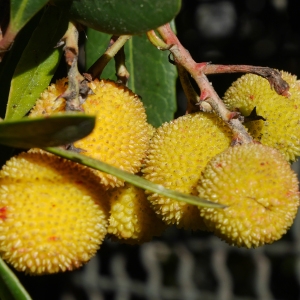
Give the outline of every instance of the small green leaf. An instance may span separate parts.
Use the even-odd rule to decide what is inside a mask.
[[[81,113],[69,113],[71,114],[56,115],[44,118],[40,117],[36,118],[26,118],[15,121],[6,121],[0,122],[0,144],[18,148],[24,148],[56,146],[68,144],[80,139],[91,133],[95,124],[95,117],[86,115]]]
[[[157,127],[163,123],[173,119],[176,108],[176,80],[177,76],[176,67],[169,63],[168,58],[168,53],[158,50],[150,43],[145,35],[134,36],[125,44],[126,66],[130,74],[128,85],[136,94],[140,95],[145,106],[148,118],[148,122]],[[90,67],[106,50],[110,37],[109,35],[90,29],[87,32],[88,37],[86,45],[86,57],[87,67]],[[116,80],[114,61],[110,61],[106,67],[101,77],[107,79]]]
[[[134,0],[112,0],[108,1],[90,0],[75,0],[71,1],[61,0],[52,0],[53,3],[60,6],[65,6],[67,2],[71,4],[70,9],[70,17],[80,23],[96,30],[116,35],[133,34],[139,34],[158,27],[171,21],[176,16],[180,9],[181,5],[181,0]]]
[[[32,299],[29,295],[13,272],[12,272],[2,259],[0,257],[0,299],[5,300],[30,300]]]
[[[10,3],[10,24],[9,26],[12,31],[17,32],[43,7],[48,1],[49,0],[11,0]]]
[[[11,84],[9,99],[5,119],[8,120],[15,120],[21,118],[30,110],[41,93],[48,85],[58,65],[62,52],[60,49],[53,49],[63,35],[67,28],[68,20],[65,18],[64,11],[50,5],[46,10],[39,24],[32,35],[21,57],[15,70]]]
[[[58,148],[46,148],[45,150],[49,152],[84,165],[100,171],[108,173],[119,178],[136,186],[152,192],[160,194],[167,197],[172,198],[179,201],[203,207],[224,208],[225,206],[220,204],[209,201],[198,197],[167,189],[161,185],[158,185],[147,180],[143,178],[132,174],[100,161],[96,160],[80,154]]]

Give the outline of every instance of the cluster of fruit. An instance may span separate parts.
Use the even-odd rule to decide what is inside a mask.
[[[295,77],[283,72],[283,77],[290,85],[291,96],[287,98],[278,95],[270,89],[267,80],[255,75],[247,74],[233,84],[225,94],[224,101],[231,110],[237,109],[247,117],[256,106],[258,114],[267,119],[251,121],[245,124],[249,131],[258,142],[231,147],[232,134],[228,126],[218,117],[211,113],[200,112],[186,115],[155,129],[147,123],[145,110],[139,97],[123,86],[111,81],[98,80],[88,83],[92,93],[82,105],[84,112],[97,116],[95,129],[88,137],[74,143],[73,148],[82,154],[102,161],[132,173],[138,174],[155,183],[161,184],[170,189],[190,194],[225,205],[225,208],[204,208],[177,201],[154,193],[148,193],[113,176],[58,157],[38,149],[32,149],[10,159],[0,172],[0,255],[18,270],[33,274],[43,274],[75,269],[85,263],[94,255],[106,235],[116,240],[129,243],[143,243],[160,234],[169,225],[176,224],[179,228],[210,231],[230,244],[242,247],[255,247],[278,240],[292,224],[298,209],[299,202],[298,181],[288,162],[299,156],[300,130],[300,87]],[[47,88],[29,115],[37,116],[65,112],[66,100],[60,97],[67,88],[67,79],[61,79]]]

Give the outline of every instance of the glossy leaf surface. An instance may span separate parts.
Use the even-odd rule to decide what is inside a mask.
[[[181,0],[134,0],[136,1],[128,0],[75,0],[71,1],[61,0],[53,0],[52,2],[60,6],[65,6],[70,5],[70,17],[75,20],[84,25],[99,31],[117,35],[128,34],[139,34],[158,27],[171,21],[176,16],[180,9],[181,5]]]
[[[10,28],[12,31],[17,32],[36,14],[48,1],[49,0],[10,0]]]
[[[18,148],[29,148],[38,147],[40,148],[50,146],[56,146],[68,144],[80,139],[92,132],[95,124],[95,118],[81,113],[71,114],[58,115],[45,118],[26,118],[15,121],[6,121],[0,122],[0,144]]]
[[[32,33],[35,29],[39,23],[40,19],[43,14],[42,10],[30,20],[18,34],[11,49],[5,55],[3,60],[0,64],[0,114],[1,118],[4,118],[6,111],[7,101],[9,94],[11,81],[16,67],[29,40],[30,40]]]
[[[63,35],[67,28],[68,20],[65,18],[64,11],[57,8],[49,6],[46,10],[37,27],[33,33],[16,67],[11,84],[11,85],[5,120],[15,120],[24,116],[31,108],[41,93],[48,85],[56,69],[62,53],[61,49],[53,49]]]

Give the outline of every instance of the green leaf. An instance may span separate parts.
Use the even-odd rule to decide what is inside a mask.
[[[158,185],[136,175],[127,172],[105,163],[88,157],[77,153],[65,150],[58,148],[45,148],[46,151],[73,161],[100,171],[108,173],[119,178],[136,186],[152,192],[160,194],[167,197],[172,198],[179,201],[203,207],[224,208],[225,206],[217,203],[211,202],[201,198],[194,196],[175,191],[170,190],[165,188],[161,185]]]
[[[95,30],[117,35],[132,34],[139,34],[158,27],[171,21],[176,16],[180,9],[181,5],[181,0],[133,0],[112,0],[108,1],[100,0],[75,0],[71,1],[61,0],[53,0],[52,2],[60,6],[64,6],[67,2],[71,4],[70,11],[70,17],[82,24],[95,29]]]
[[[86,63],[86,69],[88,70],[93,64],[106,50],[108,46],[109,42],[111,38],[111,35],[100,32],[90,28],[87,28],[87,29],[86,33],[87,37],[85,45]],[[107,64],[101,76],[101,78],[106,79],[117,80],[116,76],[115,63],[113,59]]]
[[[54,48],[67,29],[68,20],[65,18],[64,11],[57,8],[49,6],[46,10],[39,24],[32,35],[21,57],[15,70],[11,84],[9,99],[5,119],[8,120],[15,120],[21,118],[30,110],[41,93],[48,85],[58,65],[62,52],[60,49],[54,49]]]
[[[49,1],[47,0],[11,0],[10,3],[10,22],[9,26],[11,30],[11,31],[18,32],[39,10]]]
[[[32,299],[24,288],[21,284],[18,279],[1,258],[0,259],[0,299],[5,300],[28,300]]]
[[[130,74],[130,79],[128,83],[128,87],[141,96],[147,112],[148,120],[153,126],[158,127],[164,122],[170,121],[174,118],[174,114],[176,110],[176,89],[175,89],[177,74],[175,66],[169,63],[168,58],[168,53],[156,49],[147,39],[146,35],[136,36],[129,40],[125,48],[125,53],[128,60],[127,68]]]
[[[176,68],[168,60],[168,53],[158,50],[150,43],[145,35],[134,36],[125,44],[126,66],[130,74],[128,85],[136,94],[140,95],[145,106],[148,118],[148,122],[157,127],[163,123],[173,119],[176,108],[176,87],[175,89],[177,75]],[[87,67],[90,67],[105,51],[108,45],[110,39],[109,35],[90,29],[87,31],[86,54],[86,59]],[[107,79],[116,80],[114,61],[110,61],[106,67],[101,77]]]
[[[10,86],[14,71],[28,42],[33,32],[37,26],[43,13],[41,10],[39,13],[32,18],[18,34],[11,49],[6,54],[3,60],[0,64],[0,100],[1,98],[0,105],[0,117],[4,118],[6,110],[8,97],[9,95]]]
[[[50,146],[57,146],[71,143],[84,137],[91,133],[95,124],[95,117],[86,115],[81,113],[69,113],[71,114],[55,115],[48,117],[26,118],[15,121],[6,121],[0,122],[0,143],[9,146],[19,148],[31,148],[36,147],[40,148]]]

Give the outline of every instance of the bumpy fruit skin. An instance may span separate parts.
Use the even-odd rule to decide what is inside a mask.
[[[139,244],[150,241],[155,236],[161,235],[166,226],[157,216],[151,207],[144,190],[127,183],[126,182],[125,186],[117,188],[108,192],[111,206],[110,213],[108,232],[114,238],[123,243],[135,244]]]
[[[229,206],[223,209],[200,208],[200,212],[209,230],[228,243],[241,247],[254,248],[262,245],[271,243],[281,238],[292,224],[297,212],[299,204],[299,193],[297,176],[292,170],[289,164],[278,150],[259,144],[246,144],[230,148],[212,159],[204,170],[198,186],[199,196],[212,201]]]
[[[197,195],[196,187],[202,171],[210,159],[230,146],[232,135],[230,130],[217,116],[207,113],[196,113],[183,116],[169,123],[163,124],[155,133],[151,140],[145,167],[142,171],[145,178],[155,183],[164,185],[167,188],[189,194]],[[190,229],[195,230],[200,229],[204,230],[206,229],[197,207],[192,205],[181,202],[155,194],[151,194],[148,198],[157,214],[161,215],[162,219],[168,224],[175,224],[180,228]]]
[[[94,114],[97,116],[96,125],[92,133],[83,139],[74,143],[74,146],[85,151],[81,153],[132,173],[137,173],[140,169],[149,144],[149,130],[144,107],[138,96],[125,87],[114,82],[100,80],[102,81],[95,80],[89,85],[95,95],[90,95],[82,106],[86,114]],[[94,171],[101,179],[101,184],[112,187],[121,186],[125,183],[116,177],[98,171]]]
[[[105,191],[99,186],[97,177],[86,168],[42,151],[37,150],[29,153],[23,153],[10,159],[0,172],[0,256],[19,271],[37,275],[46,274],[75,269],[89,261],[99,248],[107,232],[108,209]]]
[[[30,116],[36,117],[41,116],[48,116],[54,113],[63,112],[65,111],[66,103],[65,99],[59,97],[66,91],[68,84],[68,80],[67,78],[63,78],[59,80],[57,80],[55,84],[51,84],[41,95],[39,99],[37,101],[34,107],[30,112]]]
[[[96,115],[96,124],[92,133],[83,139],[74,143],[74,147],[79,148],[81,154],[91,157],[132,173],[137,173],[140,169],[149,144],[149,124],[147,123],[145,110],[139,97],[127,88],[112,81],[96,79],[88,84],[94,95],[89,95],[82,107],[85,113],[92,115]],[[44,111],[50,112],[56,101],[54,97],[49,98],[47,93],[44,92],[33,109],[31,115],[35,114],[40,115]],[[109,174],[93,170],[99,177],[101,183],[108,188],[118,187],[124,185],[123,181]],[[61,94],[61,90],[55,92],[56,86],[60,88],[66,79],[63,79],[50,89],[53,95]]]
[[[230,110],[234,110],[238,109],[244,116],[249,116],[255,106],[258,114],[266,119],[266,121],[261,120],[251,121],[244,124],[255,139],[263,144],[276,148],[290,161],[294,161],[300,154],[300,83],[294,75],[281,71],[282,78],[287,81],[290,87],[289,91],[292,95],[289,97],[279,95],[273,90],[272,90],[268,81],[260,76],[252,74],[246,74],[233,83],[231,87],[226,92],[223,99],[225,104]]]

